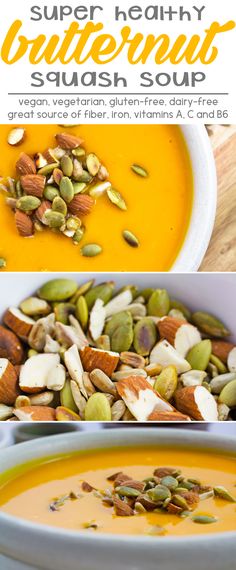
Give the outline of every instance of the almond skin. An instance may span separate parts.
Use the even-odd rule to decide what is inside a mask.
[[[35,212],[35,214],[39,221],[43,222],[43,218],[45,213],[47,210],[51,210],[52,206],[51,202],[46,200],[43,200],[40,206],[39,206]]]
[[[9,360],[6,363],[6,367],[0,379],[0,403],[10,406],[14,404],[16,399],[20,392],[18,382],[18,377],[14,367]]]
[[[117,366],[119,361],[119,355],[111,352],[99,350],[93,348],[88,346],[87,346],[82,350],[80,351],[80,355],[83,367],[86,372],[91,372],[95,369],[99,369],[101,370],[110,377],[111,377]]]
[[[190,421],[190,417],[181,413],[176,411],[170,412],[163,412],[155,411],[155,410],[148,416],[148,421],[172,422],[175,422]]]
[[[56,419],[56,413],[55,409],[50,407],[44,406],[25,406],[21,408],[19,408],[14,410],[14,413],[17,418],[22,421],[45,421],[43,422],[51,421],[55,421]]]
[[[21,342],[17,336],[11,331],[0,325],[0,357],[9,359],[13,365],[18,365],[22,364],[24,356],[24,351]]]
[[[33,320],[28,317],[27,317],[19,310],[18,309],[18,314],[14,314],[14,312],[10,309],[8,309],[5,313],[3,319],[4,323],[16,334],[22,339],[22,340],[27,341],[30,332],[33,326],[34,322]],[[32,323],[29,322],[32,321]]]
[[[17,172],[19,175],[36,174],[36,167],[34,162],[30,156],[25,153],[21,153],[19,158],[16,164],[16,168]]]
[[[235,346],[233,343],[229,343],[229,342],[213,340],[212,343],[212,353],[217,357],[224,363],[227,364],[228,355]]]
[[[34,232],[34,227],[33,222],[30,216],[29,216],[25,213],[19,210],[16,210],[15,215],[15,222],[17,230],[20,236],[25,237],[29,237],[33,236]]]
[[[157,325],[161,338],[168,340],[168,342],[174,346],[174,344],[176,333],[179,327],[187,323],[186,322],[186,321],[182,319],[176,319],[172,317],[165,317],[164,319],[159,321]]]
[[[91,196],[87,195],[83,194],[85,195],[76,195],[69,204],[68,207],[70,211],[73,215],[81,215],[81,216],[85,215],[90,214],[93,207],[95,203],[93,198]]]
[[[67,150],[71,150],[77,148],[82,144],[83,140],[78,137],[75,136],[67,133],[58,133],[55,137],[59,146],[63,149]]]
[[[27,175],[21,176],[20,180],[21,184],[22,187],[26,194],[38,197],[38,198],[42,198],[45,185],[46,181],[46,177],[41,175],[36,175],[29,174]]]

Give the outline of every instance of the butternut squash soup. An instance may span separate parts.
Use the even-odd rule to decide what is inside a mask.
[[[172,448],[142,448],[113,449],[49,458],[14,469],[1,476],[0,503],[0,511],[38,523],[86,532],[164,536],[171,535],[176,536],[213,533],[236,530],[236,509],[235,505],[236,489],[235,457],[221,454]]]
[[[191,213],[193,186],[190,160],[180,128],[172,125],[81,125],[73,127],[50,125],[26,125],[21,128],[0,125],[1,150],[0,159],[0,173],[2,180],[0,198],[0,215],[1,233],[0,248],[1,268],[11,271],[48,271],[52,270],[99,271],[165,271],[170,269],[180,250],[187,232]],[[56,154],[48,150],[57,148]]]

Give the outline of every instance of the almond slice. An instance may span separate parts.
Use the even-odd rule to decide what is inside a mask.
[[[39,221],[46,225],[47,225],[45,221],[45,213],[51,210],[52,208],[52,204],[50,201],[44,200],[43,200],[40,205],[35,212],[35,214]]]
[[[197,328],[183,320],[167,316],[163,318],[158,322],[157,326],[159,330],[161,337],[165,339],[176,349],[179,354],[185,358],[190,349],[201,341],[201,336]]]
[[[17,418],[21,421],[42,421],[47,422],[56,420],[56,413],[55,409],[50,407],[44,406],[25,406],[23,407],[14,409],[14,413]]]
[[[150,354],[150,364],[155,363],[165,367],[169,365],[174,365],[176,368],[178,374],[181,374],[190,370],[191,368],[190,364],[184,359],[170,343],[166,340],[162,340],[155,345]]]
[[[50,313],[50,314],[37,320],[34,324],[29,335],[28,339],[28,343],[30,347],[38,351],[43,351],[47,340],[47,335],[53,335],[55,327],[55,313]]]
[[[230,352],[227,359],[227,364],[230,372],[236,372],[236,347],[234,347]]]
[[[106,313],[106,318],[110,317],[111,316],[124,310],[128,309],[128,307],[132,301],[133,298],[130,289],[127,289],[114,297],[112,300],[107,303],[105,307]]]
[[[17,172],[21,177],[21,175],[32,174],[36,174],[36,167],[34,162],[30,156],[29,156],[25,153],[21,153],[18,160],[16,164],[16,168]]]
[[[111,377],[117,366],[119,361],[119,355],[118,353],[94,348],[89,346],[85,346],[80,352],[81,360],[85,371],[90,372],[97,368],[101,370],[110,377]]]
[[[47,376],[47,385],[46,385],[48,390],[59,391],[63,389],[65,383],[66,377],[66,371],[64,366],[60,363],[54,367],[50,370]]]
[[[24,354],[23,347],[18,337],[12,332],[0,325],[0,357],[9,359],[13,365],[18,365],[22,363]]]
[[[32,393],[39,392],[46,388],[49,374],[60,362],[60,358],[58,354],[37,354],[37,355],[30,357],[21,368],[19,382],[20,387],[24,392],[28,393]]]
[[[218,340],[212,340],[212,353],[217,357],[225,364],[227,363],[228,356],[232,349],[236,346],[232,343],[224,341]]]
[[[177,409],[181,412],[187,414],[194,419],[200,421],[204,421],[211,422],[218,421],[218,413],[216,401],[212,395],[205,387],[201,386],[194,386],[190,387],[187,387],[177,390],[175,397],[175,401]]]
[[[154,410],[148,417],[148,421],[169,422],[174,422],[191,421],[190,417],[186,415],[184,415],[177,411],[169,412],[162,412]]]
[[[98,298],[96,300],[90,313],[90,316],[89,331],[92,337],[92,339],[96,341],[102,334],[105,323],[106,311],[104,307],[104,301]]]
[[[83,347],[88,345],[88,341],[83,332],[77,320],[75,319],[76,323],[78,323],[78,327],[71,325],[65,325],[57,321],[55,327],[56,340],[66,348],[68,348],[74,345],[79,349],[82,349]]]
[[[59,146],[63,149],[67,150],[71,150],[77,148],[83,143],[83,139],[68,133],[58,133],[55,137]]]
[[[32,220],[30,216],[29,216],[25,213],[19,210],[15,210],[15,222],[17,230],[20,236],[25,237],[32,237],[34,233],[34,225]]]
[[[158,393],[154,391],[147,380],[142,377],[129,375],[130,376],[123,380],[118,381],[117,385],[116,385],[118,393],[134,417],[139,421],[147,421],[149,417],[154,411],[167,412],[171,413],[175,410],[171,405],[160,397]]]
[[[21,311],[17,308],[11,306],[6,312],[3,319],[5,324],[19,336],[22,340],[27,341],[28,337],[33,326],[35,322],[32,318],[26,315]]]
[[[20,180],[22,188],[27,195],[37,196],[35,197],[42,198],[43,196],[43,192],[45,187],[46,181],[46,177],[38,174],[26,174],[28,175],[21,176]]]
[[[76,382],[80,389],[82,394],[87,398],[87,394],[85,388],[84,389],[83,376],[84,370],[82,364],[79,352],[77,346],[74,344],[65,352],[64,357],[64,361],[70,376],[72,380]]]
[[[19,393],[18,377],[16,371],[14,367],[8,359],[4,358],[0,358],[0,401],[1,403],[9,406],[13,405]]]
[[[23,128],[18,127],[13,129],[8,133],[7,141],[10,146],[16,146],[22,143],[24,139],[25,135],[25,129]]]
[[[42,168],[48,164],[46,158],[40,153],[36,153],[34,157],[35,164],[37,169],[38,169]]]

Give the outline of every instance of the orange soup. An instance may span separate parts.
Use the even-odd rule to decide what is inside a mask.
[[[53,458],[16,469],[1,476],[0,503],[0,511],[38,523],[86,532],[145,535],[160,534],[164,537],[169,535],[178,536],[232,531],[236,529],[236,514],[235,503],[213,494],[208,488],[223,486],[233,501],[236,494],[235,457],[213,453],[187,450],[149,447],[143,448],[111,449],[102,451],[74,454],[70,456]],[[200,480],[204,497],[186,514],[185,510],[175,514],[159,508],[151,512],[146,511],[135,513],[131,516],[121,516],[116,514],[113,506],[103,499],[111,494],[114,484],[109,477],[122,471],[131,480],[142,481],[151,476],[158,467],[158,475],[162,466],[167,466],[181,471],[178,484],[179,492],[175,490],[174,495],[184,493],[180,489],[190,480],[195,487]],[[202,518],[206,519],[213,519],[213,524],[202,524]],[[84,488],[84,482],[93,489]],[[144,496],[149,491],[143,491]]]
[[[45,230],[27,238],[19,236],[15,226],[14,215],[5,202],[5,192],[0,193],[0,221],[1,225],[0,256],[6,260],[6,271],[55,271],[59,270],[72,271],[166,271],[170,269],[180,250],[187,232],[191,213],[193,186],[190,160],[180,128],[172,125],[82,125],[70,129],[53,125],[25,125],[25,139],[19,146],[10,146],[7,141],[7,137],[12,127],[8,125],[0,125],[1,150],[0,159],[0,175],[15,177],[15,165],[21,151],[33,156],[38,152],[43,152],[49,147],[56,147],[55,134],[63,131],[83,138],[86,152],[94,152],[109,171],[109,180],[114,188],[122,194],[128,209],[123,211],[109,201],[105,194],[96,199],[96,204],[91,214],[84,218],[85,232],[82,240],[77,246],[67,237]],[[102,253],[94,258],[81,256],[81,246],[93,243],[102,247]],[[139,247],[131,247],[122,237],[124,230],[130,231],[138,238]],[[141,165],[147,173],[146,177],[139,176],[131,168],[132,164]]]

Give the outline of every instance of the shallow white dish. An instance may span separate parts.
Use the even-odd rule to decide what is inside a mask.
[[[236,556],[236,532],[180,537],[138,537],[95,534],[85,535],[81,533],[35,524],[0,513],[0,570],[66,570],[131,570],[209,570],[234,570]],[[34,441],[18,445],[0,452],[0,473],[15,466],[37,458],[66,453],[76,450],[146,445],[153,446],[165,446],[170,445],[195,449],[215,450],[236,455],[236,437],[215,436],[211,434],[173,429],[145,428],[113,430],[102,432],[60,435],[38,440],[36,445]]]
[[[197,273],[193,274],[151,273],[64,273],[51,273],[2,273],[0,280],[0,320],[5,310],[10,306],[16,306],[25,298],[31,295],[46,281],[59,277],[61,278],[66,277],[74,279],[80,284],[90,279],[95,278],[97,283],[112,280],[114,280],[118,289],[124,285],[131,284],[137,285],[141,288],[151,287],[158,288],[166,288],[171,296],[182,301],[193,311],[206,311],[211,313],[223,320],[226,325],[232,332],[232,340],[236,341],[235,302],[236,280],[236,274],[232,273]]]

